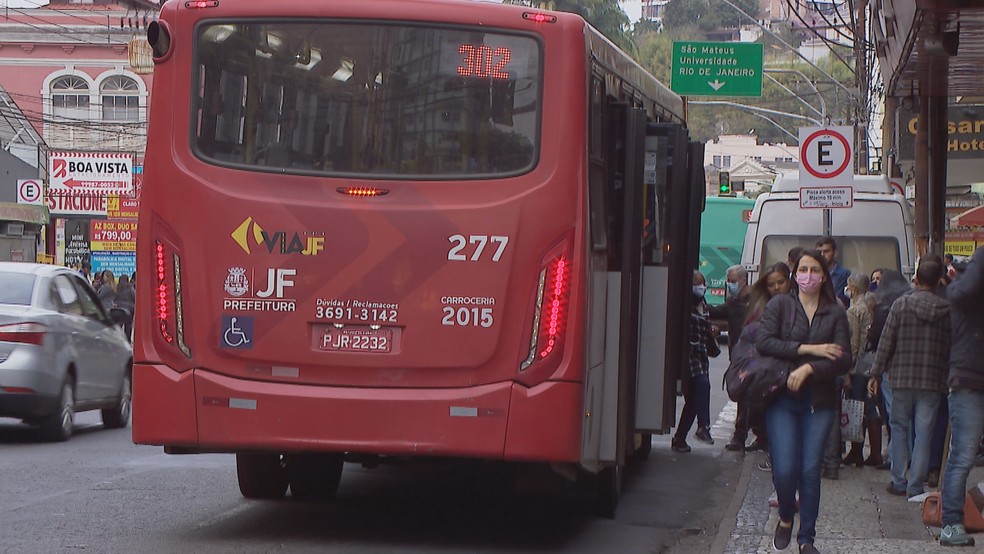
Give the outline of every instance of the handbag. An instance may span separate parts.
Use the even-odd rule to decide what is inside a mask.
[[[847,398],[843,398],[841,404],[840,416],[839,421],[842,440],[850,442],[864,442],[863,422],[864,410],[864,401]]]
[[[853,374],[867,378],[872,377],[871,372],[875,355],[875,353],[870,351],[863,351],[859,353],[853,369]]]
[[[755,346],[757,334],[761,323],[756,321],[745,326],[735,346],[731,361],[724,375],[724,383],[730,399],[748,406],[763,406],[769,403],[785,389],[789,374],[793,368],[793,361],[762,355]],[[788,312],[784,318],[782,328],[789,330],[792,326],[792,319],[795,315],[795,305],[791,304]]]

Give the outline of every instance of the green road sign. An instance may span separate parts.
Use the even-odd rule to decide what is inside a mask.
[[[762,96],[763,44],[732,42],[674,42],[673,49],[671,89],[682,96]]]

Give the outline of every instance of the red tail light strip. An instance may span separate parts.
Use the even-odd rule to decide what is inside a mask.
[[[169,282],[168,277],[168,254],[167,249],[161,241],[155,241],[155,253],[157,286],[156,305],[156,315],[159,321],[159,330],[163,339],[168,343],[175,344],[187,357],[191,357],[190,349],[185,342],[183,313],[180,257],[175,253],[171,253],[171,269],[173,281]],[[169,307],[173,292],[174,311],[173,318]],[[173,323],[175,332],[172,336],[172,323]],[[173,290],[171,284],[173,282]]]
[[[168,287],[166,279],[166,255],[164,245],[159,241],[155,241],[156,281],[157,292],[156,299],[156,312],[159,322],[159,329],[162,336],[166,342],[172,343],[174,339],[169,330],[170,323],[168,305]]]
[[[529,355],[520,365],[520,371],[526,370],[537,360],[543,360],[559,348],[565,327],[570,284],[570,260],[562,255],[548,262],[547,267],[540,271],[532,336]]]
[[[38,323],[28,322],[0,326],[0,342],[9,342],[41,346],[48,329],[47,326]]]

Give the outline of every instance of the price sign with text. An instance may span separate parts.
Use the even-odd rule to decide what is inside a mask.
[[[91,251],[133,252],[136,248],[136,239],[137,223],[133,221],[92,220],[91,224],[90,235]]]

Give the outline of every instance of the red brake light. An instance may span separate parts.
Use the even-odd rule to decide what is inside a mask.
[[[523,12],[523,19],[534,22],[538,24],[543,23],[556,23],[557,17],[553,15],[550,15],[539,12]]]
[[[542,361],[561,348],[566,326],[571,284],[571,261],[568,253],[563,250],[554,250],[555,255],[549,255],[540,272],[538,281],[532,335],[528,357],[520,365],[520,372],[525,371],[537,361]]]
[[[170,343],[174,340],[168,328],[170,323],[168,306],[169,288],[166,278],[166,255],[164,247],[160,241],[156,241],[155,246],[156,274],[157,278],[156,285],[157,290],[155,303],[156,309],[156,314],[159,320],[159,329],[164,340]]]
[[[37,323],[18,323],[0,326],[0,342],[10,342],[40,346],[48,329],[47,326]]]
[[[569,292],[570,262],[562,255],[550,263],[548,268],[547,283],[548,288],[541,311],[541,329],[540,334],[542,341],[537,355],[539,359],[547,358],[558,346],[565,327]]]
[[[338,187],[335,191],[349,196],[364,197],[371,197],[380,196],[388,194],[389,190],[372,187]]]
[[[219,6],[218,0],[198,0],[194,1],[185,2],[184,6],[189,9],[210,8]]]

